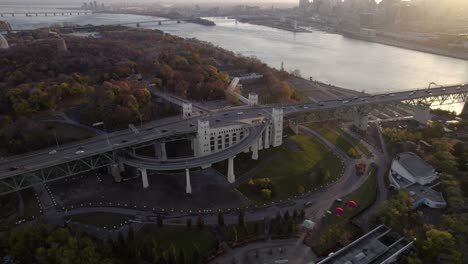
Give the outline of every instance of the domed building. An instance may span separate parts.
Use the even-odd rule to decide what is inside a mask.
[[[4,36],[0,34],[0,49],[8,49],[9,47],[9,45],[7,41]]]

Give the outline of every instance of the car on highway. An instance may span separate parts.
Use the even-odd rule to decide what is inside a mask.
[[[325,103],[321,102],[320,101],[319,106],[324,106],[324,104]]]
[[[314,203],[312,201],[308,201],[304,203],[304,207],[308,208],[309,207],[313,205]]]
[[[47,154],[52,155],[57,153],[57,150],[53,150],[51,151]]]
[[[348,100],[344,100],[343,99],[342,104],[345,104],[349,102]]]
[[[391,94],[388,96],[393,97],[395,96],[395,94]]]
[[[11,166],[9,170],[11,171],[15,171],[19,169],[19,167],[17,166],[13,166],[12,168]]]
[[[457,89],[455,90],[460,90],[461,88],[461,86],[459,86],[455,88]]]
[[[79,147],[75,153],[76,154],[81,154],[85,152],[83,147]]]
[[[239,112],[236,114],[241,115],[243,114],[243,112]]]

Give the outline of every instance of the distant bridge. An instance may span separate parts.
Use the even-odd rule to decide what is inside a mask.
[[[5,17],[9,16],[13,17],[20,16],[30,17],[47,16],[63,16],[84,15],[89,15],[93,14],[93,11],[55,11],[53,12],[4,12],[0,13],[0,17]]]

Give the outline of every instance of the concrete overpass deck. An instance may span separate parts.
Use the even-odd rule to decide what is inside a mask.
[[[174,159],[162,160],[134,154],[130,153],[126,153],[126,155],[120,156],[119,160],[120,160],[125,164],[133,167],[159,171],[176,170],[186,169],[200,167],[213,164],[230,158],[236,156],[236,155],[249,149],[252,145],[260,136],[266,128],[272,122],[268,121],[264,121],[261,126],[243,125],[247,132],[242,140],[236,144],[220,151],[212,153],[208,155],[197,157],[193,157],[178,159]]]
[[[102,135],[89,140],[66,145],[59,149],[53,154],[48,153],[54,149],[46,149],[6,159],[0,160],[0,180],[7,185],[21,185],[27,175],[33,174],[39,170],[83,160],[100,155],[104,155],[111,160],[121,150],[149,142],[173,136],[177,134],[192,133],[196,131],[198,120],[207,120],[211,124],[221,126],[228,123],[236,122],[243,119],[252,119],[260,116],[269,117],[274,108],[282,108],[284,115],[321,111],[330,111],[338,109],[347,109],[370,108],[386,104],[401,102],[415,105],[420,104],[427,105],[440,105],[466,101],[468,94],[468,85],[462,84],[437,88],[398,92],[386,94],[370,95],[339,100],[332,100],[315,103],[284,105],[273,105],[259,106],[240,109],[233,109],[210,112],[201,116],[184,119],[180,118],[171,118],[146,124],[139,128],[137,133],[129,129],[108,134],[108,138]],[[5,183],[5,179],[19,176],[12,179],[14,183]],[[238,148],[245,148],[241,144]],[[73,170],[68,167],[64,170]],[[182,167],[179,163],[176,167]]]

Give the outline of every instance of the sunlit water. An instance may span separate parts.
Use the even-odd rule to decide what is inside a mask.
[[[427,87],[430,81],[442,85],[468,82],[468,61],[399,48],[375,43],[351,39],[337,34],[332,34],[316,30],[311,33],[294,33],[262,26],[238,23],[231,19],[223,18],[208,18],[215,22],[218,26],[210,27],[189,23],[164,25],[160,26],[156,23],[142,24],[141,27],[159,29],[171,34],[208,41],[221,47],[243,55],[257,57],[272,67],[280,68],[282,61],[287,71],[298,69],[305,78],[311,77],[320,81],[355,90],[376,93]],[[154,17],[130,15],[96,14],[87,16],[49,17],[5,17],[0,19],[9,21],[14,29],[28,29],[46,26],[50,24],[68,22],[82,25],[87,24],[113,24],[155,20]]]

